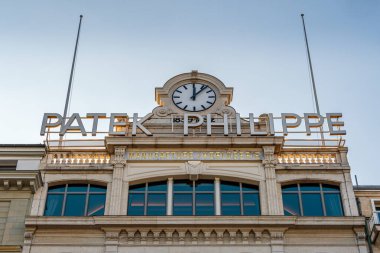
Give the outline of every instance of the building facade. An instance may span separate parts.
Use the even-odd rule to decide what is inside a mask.
[[[365,217],[360,214],[352,183],[346,149],[341,139],[332,141],[325,139],[322,146],[320,140],[307,139],[297,142],[288,138],[286,134],[277,134],[269,114],[242,118],[231,105],[233,89],[225,86],[220,80],[210,75],[194,71],[173,77],[154,92],[159,106],[143,117],[115,114],[111,115],[109,132],[104,138],[66,141],[50,142],[39,167],[41,186],[36,188],[31,202],[29,215],[26,220],[22,253],[75,253],[79,252],[104,253],[176,252],[187,253],[203,252],[280,253],[328,253],[332,252],[363,253],[371,250],[367,242]],[[61,128],[60,133],[74,131],[83,133],[84,129],[80,127],[72,128],[70,124],[76,119],[73,115]],[[91,115],[91,119],[104,117]],[[91,133],[95,135],[94,124]]]

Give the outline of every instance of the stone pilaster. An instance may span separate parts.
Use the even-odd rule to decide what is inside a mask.
[[[357,242],[358,250],[359,253],[366,253],[368,252],[367,249],[366,235],[364,229],[362,228],[354,228],[354,230],[356,237]]]
[[[215,215],[221,215],[221,199],[220,182],[220,178],[215,178],[214,185],[215,189]]]
[[[173,215],[173,178],[168,178],[168,183],[167,181],[168,186],[167,201],[167,214],[168,216]]]
[[[113,172],[112,184],[111,191],[111,198],[110,202],[109,215],[123,215],[121,212],[122,195],[123,185],[123,179],[124,169],[126,164],[125,153],[126,149],[127,148],[119,146],[121,147],[115,147],[115,153],[112,158],[112,163],[114,167]]]
[[[107,253],[118,253],[118,249],[119,239],[120,230],[118,229],[113,230],[107,229],[105,231],[104,229],[105,235],[105,243],[104,252]]]
[[[35,228],[27,228],[24,233],[24,243],[22,251],[22,253],[29,253],[31,252],[31,248],[34,235],[35,231]]]
[[[284,231],[282,230],[280,231],[270,231],[271,243],[271,252],[274,253],[284,253]]]
[[[263,148],[264,154],[264,158],[262,162],[264,167],[265,176],[266,190],[266,196],[268,211],[268,215],[283,215],[282,210],[280,210],[280,198],[278,194],[275,167],[276,169],[277,161],[274,153],[275,147],[273,146],[264,146]]]

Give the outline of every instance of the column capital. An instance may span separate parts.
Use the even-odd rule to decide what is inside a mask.
[[[275,154],[274,155],[275,150],[275,146],[263,146],[264,158],[262,162],[264,166],[275,166],[277,164],[277,160]]]
[[[112,164],[115,165],[119,164],[124,165],[126,164],[126,160],[125,156],[126,148],[125,146],[116,146],[115,149],[115,153],[112,157]]]

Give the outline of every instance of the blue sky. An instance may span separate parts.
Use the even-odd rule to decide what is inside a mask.
[[[272,112],[276,114],[283,112],[314,112],[300,13],[305,13],[312,57],[320,102],[321,112],[342,112],[346,125],[349,156],[353,174],[357,174],[361,184],[378,184],[380,174],[376,159],[379,140],[379,131],[380,56],[380,1],[224,1],[220,0],[154,1],[80,1],[34,1],[0,0],[0,29],[1,33],[0,52],[0,143],[39,143],[44,140],[38,135],[43,112],[62,112],[66,93],[79,14],[84,16],[70,112],[106,112],[149,113],[156,105],[154,99],[154,87],[159,86],[174,75],[195,69],[216,76],[228,86],[234,86],[234,98],[232,105],[242,114]]]

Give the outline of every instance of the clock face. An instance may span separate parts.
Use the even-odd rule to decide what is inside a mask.
[[[175,105],[179,108],[186,111],[195,112],[203,111],[209,108],[215,103],[216,99],[216,94],[214,90],[207,85],[199,83],[189,83],[183,85],[179,87],[174,91],[172,95],[172,99]]]

